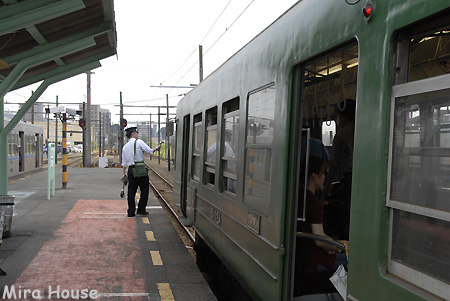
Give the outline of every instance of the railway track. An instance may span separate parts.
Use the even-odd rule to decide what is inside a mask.
[[[67,163],[68,167],[75,167],[78,165],[82,164],[82,154],[74,153],[76,154],[68,154],[67,159]],[[62,156],[58,155],[58,164],[62,164]],[[48,160],[46,157],[43,161],[44,166],[48,164]]]
[[[67,155],[67,166],[71,168],[76,167],[82,167],[83,163],[83,157],[82,153],[71,153]],[[98,153],[92,153],[91,156],[91,162],[94,164],[98,164]],[[62,165],[62,156],[58,156],[58,165]],[[46,157],[43,161],[44,168],[48,164],[48,160]]]
[[[184,226],[181,220],[181,216],[178,212],[173,202],[173,186],[170,179],[166,179],[167,173],[164,175],[157,171],[162,171],[163,167],[159,168],[160,165],[153,167],[150,165],[146,164],[150,172],[149,176],[150,180],[150,185],[172,218],[172,222],[177,230],[180,236],[187,247],[191,248],[195,240],[194,231],[192,228]]]
[[[211,255],[205,257],[205,252],[199,261],[197,250],[198,246],[194,251],[195,236],[195,232],[193,228],[184,226],[181,220],[183,218],[182,214],[178,212],[173,202],[173,188],[172,181],[173,173],[168,171],[166,165],[160,165],[154,161],[148,162],[150,185],[158,197],[161,204],[166,211],[174,227],[191,255],[199,267],[202,273],[218,300],[222,301],[227,299],[223,297],[218,284],[220,280],[217,277],[217,263],[215,257]]]

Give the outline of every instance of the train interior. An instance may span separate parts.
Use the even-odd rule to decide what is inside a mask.
[[[297,166],[300,170],[297,191],[297,230],[294,277],[294,296],[311,295],[322,295],[327,298],[325,294],[333,293],[339,299],[335,288],[329,280],[335,271],[311,271],[307,268],[309,252],[305,247],[314,238],[299,231],[303,223],[307,223],[305,191],[307,180],[308,156],[318,156],[329,162],[332,151],[334,137],[345,125],[343,120],[337,113],[349,105],[349,99],[356,100],[356,93],[358,70],[358,46],[355,42],[344,47],[320,57],[301,66],[302,81],[298,85],[304,88],[304,96],[301,110],[303,117],[301,121],[302,137],[298,146],[301,150],[296,152],[301,154]],[[321,204],[323,212],[323,225],[324,233],[334,239],[348,239],[348,230],[349,224],[343,221],[346,215],[344,202],[342,198],[342,182],[343,175],[336,171],[332,180],[331,196],[325,196],[324,190],[317,190],[315,193]]]

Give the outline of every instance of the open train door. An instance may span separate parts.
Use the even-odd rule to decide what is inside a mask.
[[[183,129],[182,146],[182,168],[181,191],[181,199],[180,204],[181,210],[184,216],[187,216],[187,195],[188,197],[187,187],[189,176],[188,178],[189,170],[188,165],[190,154],[189,155],[190,125],[190,115],[186,115],[183,120],[183,126],[182,131]]]
[[[335,133],[341,131],[344,124],[343,118],[338,118],[339,109],[343,110],[349,99],[356,99],[357,80],[359,55],[357,42],[353,40],[346,44],[330,50],[319,56],[295,66],[294,75],[292,83],[292,111],[291,118],[292,122],[290,138],[292,142],[289,159],[289,184],[288,188],[290,199],[286,208],[286,239],[289,249],[285,269],[286,284],[284,291],[287,299],[305,300],[313,295],[324,295],[331,293],[337,294],[328,277],[319,271],[306,271],[307,259],[305,249],[308,244],[308,240],[322,240],[310,233],[298,231],[297,227],[307,222],[305,202],[306,184],[309,156],[319,157],[330,162],[329,152],[332,148]],[[319,198],[323,209],[323,225],[326,236],[347,240],[336,235],[332,230],[344,224],[344,210],[336,211],[335,208],[341,209],[342,200],[336,199],[325,200],[323,193]],[[334,183],[338,183],[344,173],[334,177],[328,173],[327,177]],[[330,216],[336,217],[338,224],[332,222]],[[325,242],[334,245],[334,240],[330,240]],[[340,214],[329,214],[335,211]],[[322,150],[328,148],[326,152]]]

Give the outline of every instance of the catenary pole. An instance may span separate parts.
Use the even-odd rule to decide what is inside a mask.
[[[91,125],[92,127],[91,120],[91,71],[87,71],[87,110],[86,131],[86,166],[84,167],[91,167]]]

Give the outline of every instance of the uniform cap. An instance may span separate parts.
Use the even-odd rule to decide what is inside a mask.
[[[126,135],[129,139],[130,137],[133,132],[137,132],[137,127],[131,127],[126,129],[125,128]]]

